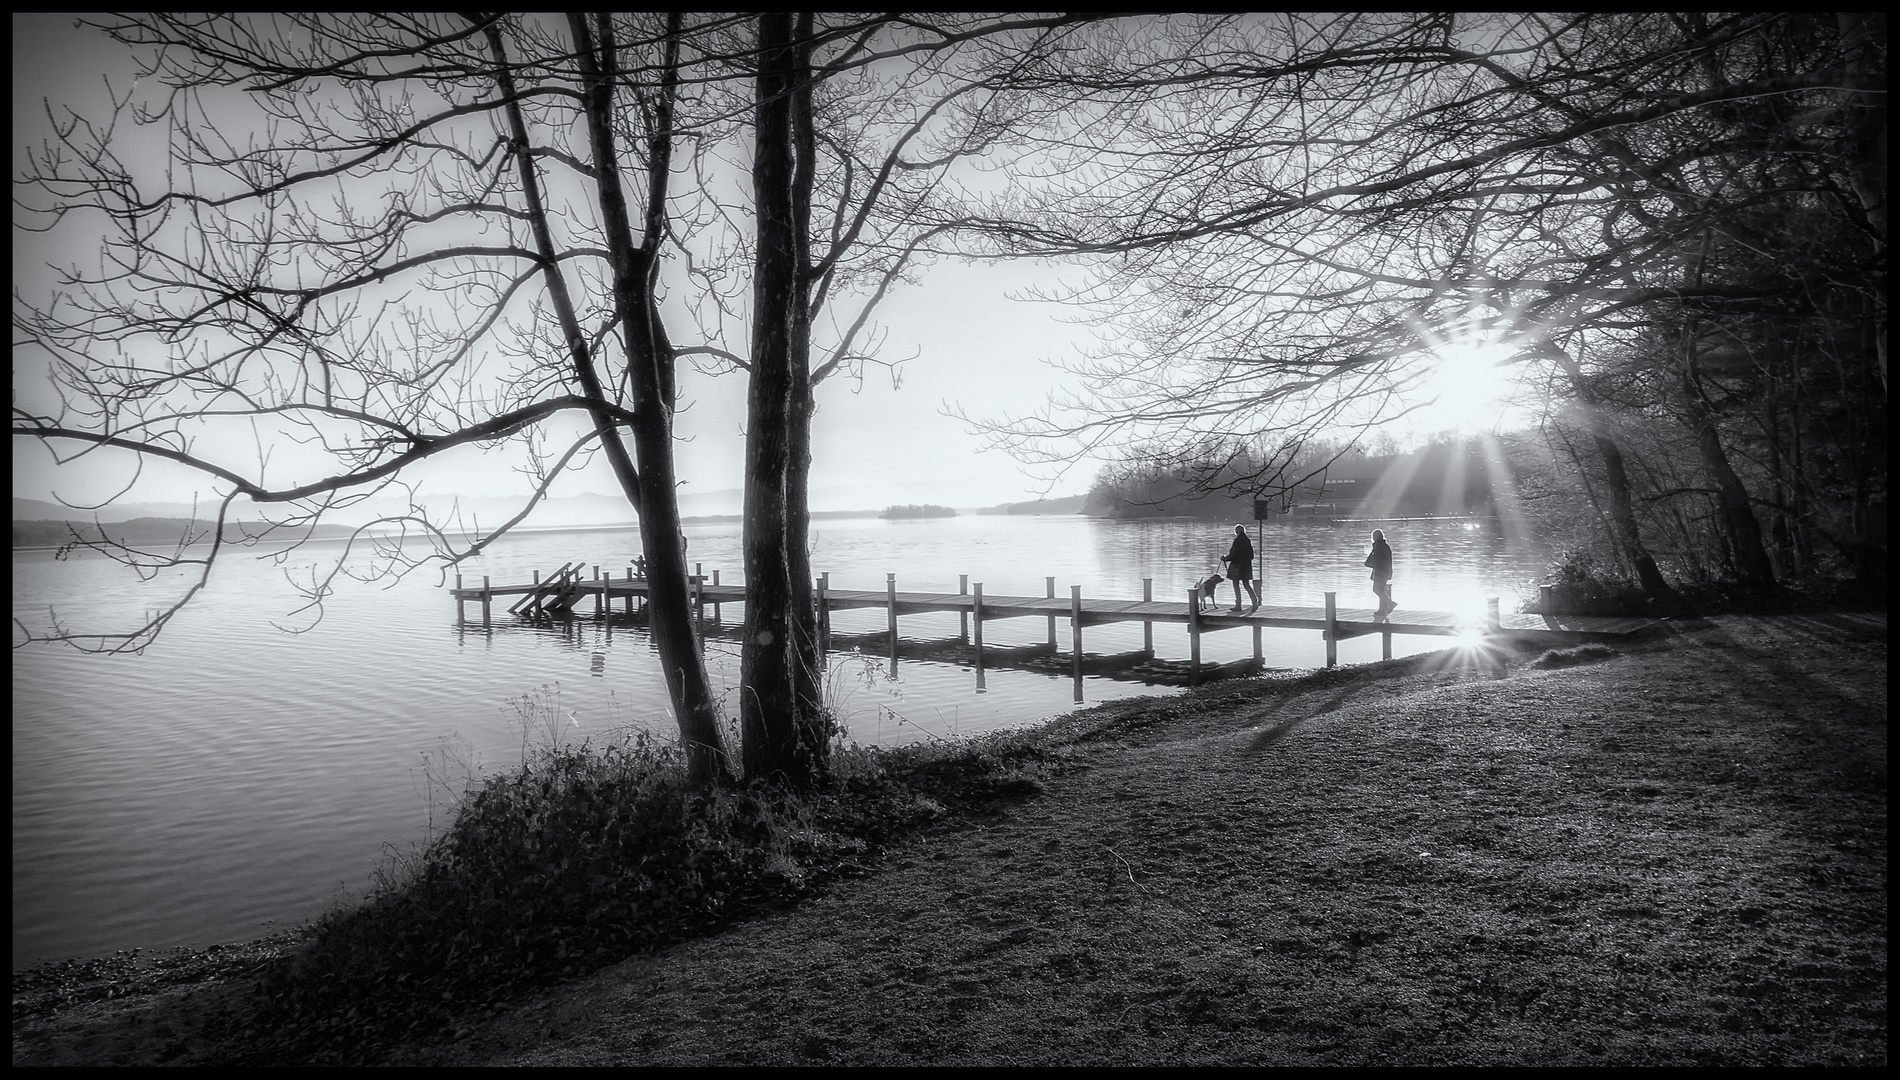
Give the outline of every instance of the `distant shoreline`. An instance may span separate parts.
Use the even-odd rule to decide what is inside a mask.
[[[206,523],[183,519],[143,518],[124,522],[14,521],[14,551],[56,550],[72,543],[69,535],[55,543],[46,538],[52,528],[93,530],[96,540],[103,525],[105,538],[118,542],[142,545],[175,544],[189,526],[206,531]],[[279,543],[335,541],[349,538],[355,530],[349,526],[320,524],[310,536],[296,537],[287,529],[284,536],[232,533],[247,527],[266,528],[260,521],[227,523],[226,543],[242,544],[251,541]],[[1405,522],[1494,521],[1496,516],[1468,514],[1418,517],[1283,517],[1266,523],[1309,525],[1342,525]],[[1166,522],[1227,522],[1229,518],[1182,515],[1123,517],[1062,512],[1001,514],[987,509],[957,513],[961,517],[1023,517],[1076,516],[1116,523]],[[547,525],[524,525],[510,531],[518,533],[596,532],[638,530],[638,522]],[[954,520],[935,517],[886,517],[882,510],[813,511],[811,520]],[[692,515],[681,518],[682,525],[714,525],[743,523],[743,514]],[[23,543],[21,527],[31,527],[28,537]],[[194,547],[209,543],[209,538],[187,545]],[[122,527],[137,524],[140,530],[126,530]],[[369,535],[386,534],[373,530]]]
[[[61,520],[14,520],[14,551],[56,550],[72,544],[71,531],[82,530],[95,542],[101,540],[137,545],[175,544],[190,529],[197,529],[206,537],[187,546],[196,547],[210,543],[208,522],[179,518],[142,518],[119,522],[89,522]],[[243,543],[253,540],[268,543],[285,543],[344,540],[356,533],[353,526],[321,524],[309,536],[295,536],[295,530],[284,530],[282,535],[262,535],[242,532],[245,528],[268,529],[262,522],[231,522],[226,525],[226,543]],[[523,525],[509,531],[513,533],[546,533],[638,530],[638,522],[547,525]],[[859,519],[876,520],[879,510],[815,511],[811,516],[814,520]],[[743,522],[743,514],[689,516],[681,519],[683,525],[731,524]],[[385,535],[392,530],[372,530],[367,535]]]

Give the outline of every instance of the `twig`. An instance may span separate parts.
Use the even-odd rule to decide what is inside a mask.
[[[1121,864],[1131,885],[1141,891],[1144,896],[1149,895],[1147,889],[1136,880],[1131,864],[1111,846],[1105,846],[1105,850],[1116,860]],[[1110,877],[1112,884],[1112,867]]]

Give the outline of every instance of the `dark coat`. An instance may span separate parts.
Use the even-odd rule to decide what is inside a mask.
[[[1253,578],[1252,567],[1254,551],[1251,541],[1244,533],[1236,533],[1228,554],[1223,558],[1227,565],[1229,580],[1247,580]]]
[[[1376,540],[1364,564],[1372,570],[1371,577],[1375,580],[1389,580],[1392,576],[1393,554],[1388,544],[1383,540]]]

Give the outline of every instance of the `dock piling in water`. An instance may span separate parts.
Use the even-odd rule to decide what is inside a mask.
[[[1080,585],[1071,585],[1072,662],[1075,702],[1081,704],[1083,693],[1082,599]]]
[[[1326,667],[1331,668],[1337,665],[1338,624],[1337,613],[1336,592],[1325,592],[1324,597],[1324,606]]]
[[[897,627],[897,596],[895,586],[895,573],[887,573],[887,628],[889,637],[890,651],[892,659],[896,659],[898,638]]]
[[[819,648],[822,655],[830,650],[830,622],[829,615],[830,607],[828,599],[829,585],[829,573],[825,572],[818,578],[817,587],[818,610],[816,614],[819,631]]]
[[[965,644],[969,643],[968,618],[967,613],[959,609],[959,641]],[[967,574],[960,574],[959,579],[958,596],[967,595],[969,580]]]
[[[1188,631],[1190,646],[1190,686],[1199,685],[1201,670],[1201,643],[1200,590],[1196,588],[1189,591],[1188,604]]]
[[[973,586],[973,593],[971,614],[974,663],[977,679],[977,687],[980,691],[985,688],[985,676],[983,658],[983,584],[977,581]]]
[[[1143,619],[1144,637],[1144,654],[1149,658],[1153,658],[1153,648],[1152,631],[1153,623],[1152,619]],[[1143,603],[1152,603],[1152,578],[1143,578]]]
[[[1048,645],[1050,653],[1054,655],[1057,649],[1056,624],[1056,617],[1053,613],[1048,618]],[[1046,598],[1054,600],[1055,577],[1050,576],[1046,578]]]

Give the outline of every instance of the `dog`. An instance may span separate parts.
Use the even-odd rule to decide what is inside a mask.
[[[1200,607],[1204,609],[1212,602],[1217,608],[1219,603],[1217,595],[1218,590],[1225,580],[1223,575],[1215,573],[1199,583],[1198,590],[1200,601]]]

